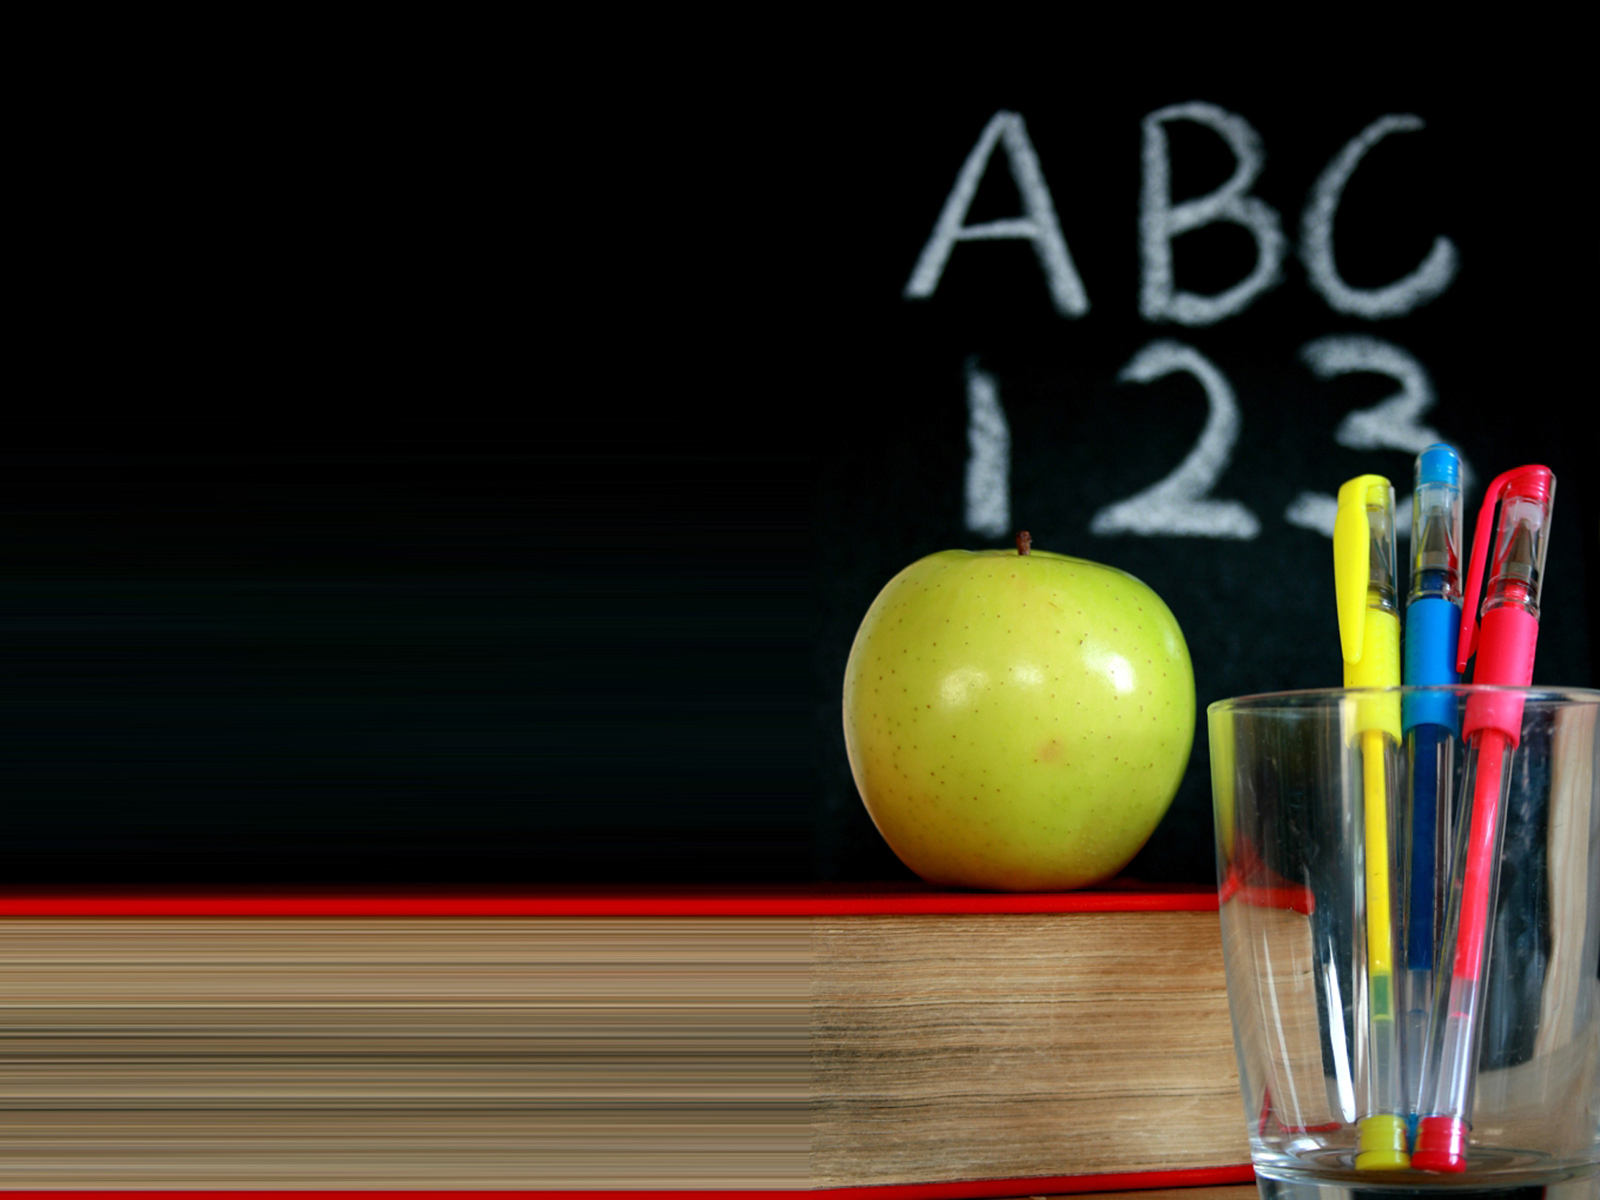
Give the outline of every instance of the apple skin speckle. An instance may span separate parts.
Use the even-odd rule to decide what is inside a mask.
[[[1191,662],[1179,625],[1159,597],[1134,577],[1100,564],[1035,549],[1026,558],[1009,551],[944,551],[913,563],[886,585],[860,625],[845,672],[843,706],[846,747],[856,785],[874,822],[893,850],[918,874],[935,884],[1007,890],[1065,890],[1099,883],[1127,865],[1165,814],[1187,765],[1195,733],[1196,704]],[[903,691],[885,696],[871,684],[898,663]],[[963,644],[937,638],[949,624],[970,631]],[[1057,732],[1041,741],[1035,730],[1046,717]]]

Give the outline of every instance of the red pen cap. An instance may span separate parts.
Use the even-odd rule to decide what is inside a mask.
[[[1532,464],[1503,473],[1488,486],[1475,528],[1471,560],[1468,568],[1456,668],[1462,674],[1478,647],[1480,594],[1485,614],[1496,608],[1513,604],[1537,620],[1555,484],[1553,473],[1546,467]],[[1497,502],[1501,509],[1486,592],[1481,590],[1494,512]]]

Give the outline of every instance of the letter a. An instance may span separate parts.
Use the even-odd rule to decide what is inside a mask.
[[[1031,241],[1046,278],[1053,304],[1061,315],[1075,318],[1088,312],[1088,299],[1061,232],[1053,202],[1020,114],[1000,110],[992,117],[964,163],[930,237],[922,251],[903,293],[905,299],[924,299],[934,294],[956,241],[1022,239]],[[963,224],[997,141],[1003,146],[1010,171],[1027,216],[973,225]]]
[[[1261,293],[1278,282],[1286,244],[1276,209],[1247,193],[1262,168],[1264,154],[1258,133],[1242,118],[1211,104],[1197,102],[1164,108],[1145,116],[1143,123],[1143,176],[1139,222],[1142,266],[1140,313],[1147,321],[1171,321],[1190,326],[1209,325],[1242,311]],[[1240,224],[1255,237],[1258,260],[1250,276],[1223,293],[1206,296],[1174,289],[1171,242],[1180,234],[1220,220]],[[1219,133],[1234,154],[1238,166],[1229,180],[1211,194],[1173,205],[1170,192],[1170,167],[1164,123],[1175,120],[1193,121]]]

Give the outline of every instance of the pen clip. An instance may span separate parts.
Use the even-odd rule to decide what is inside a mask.
[[[1362,659],[1371,580],[1372,530],[1367,510],[1369,491],[1375,486],[1390,488],[1388,480],[1377,475],[1363,475],[1349,480],[1340,487],[1333,535],[1336,605],[1343,659],[1350,664],[1358,664]]]
[[[1464,598],[1456,662],[1456,672],[1464,676],[1467,664],[1478,651],[1479,608],[1483,590],[1494,510],[1514,484],[1520,484],[1529,495],[1548,495],[1554,481],[1547,466],[1530,465],[1512,469],[1497,476],[1487,488],[1474,530],[1472,551],[1464,581]]]

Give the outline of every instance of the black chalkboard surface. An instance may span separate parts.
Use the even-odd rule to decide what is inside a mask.
[[[849,309],[858,335],[832,381],[848,397],[821,491],[823,578],[833,583],[818,675],[840,674],[851,631],[882,581],[923,553],[949,546],[1003,546],[1023,527],[1038,546],[1105,562],[1136,574],[1165,598],[1188,635],[1201,706],[1233,694],[1339,684],[1330,543],[1332,495],[1343,480],[1370,470],[1393,479],[1405,523],[1415,453],[1434,440],[1454,444],[1469,465],[1468,530],[1490,477],[1527,461],[1549,464],[1559,482],[1535,683],[1593,685],[1596,675],[1600,437],[1593,383],[1584,364],[1596,303],[1579,279],[1598,261],[1595,243],[1555,215],[1586,174],[1570,151],[1585,103],[1559,69],[1487,88],[1458,62],[1412,60],[1410,70],[1374,71],[1350,88],[1309,68],[1299,84],[1196,67],[1086,88],[1030,77],[898,96],[872,113],[873,154],[856,178]],[[1209,777],[1203,716],[1189,772],[1167,819],[1129,871],[1147,878],[1209,879]],[[848,775],[825,780],[828,865],[843,872],[888,869],[862,824]]]
[[[1558,480],[1536,683],[1595,684],[1600,537],[1593,371],[1595,228],[1581,218],[1590,104],[1560,59],[1509,58],[1491,79],[1458,52],[1372,54],[1321,67],[1287,52],[1270,76],[1181,53],[1170,67],[1132,56],[1111,83],[1011,57],[977,73],[958,40],[901,67],[827,61],[772,76],[752,65],[593,80],[583,107],[523,109],[492,70],[449,94],[330,79],[315,101],[164,97],[97,118],[88,145],[122,184],[115,220],[80,222],[63,289],[50,318],[59,382],[11,420],[5,443],[4,788],[10,804],[0,869],[14,883],[483,883],[902,879],[853,790],[840,735],[839,692],[852,633],[881,585],[936,549],[1006,545],[1024,527],[1036,545],[1127,569],[1165,598],[1188,636],[1200,699],[1340,682],[1328,525],[1331,494],[1350,475],[1383,472],[1404,499],[1416,450],[1437,438],[1456,444],[1473,472],[1469,515],[1498,471],[1544,461]],[[1131,870],[1147,880],[1210,878],[1208,770],[1203,728],[1173,810]]]

